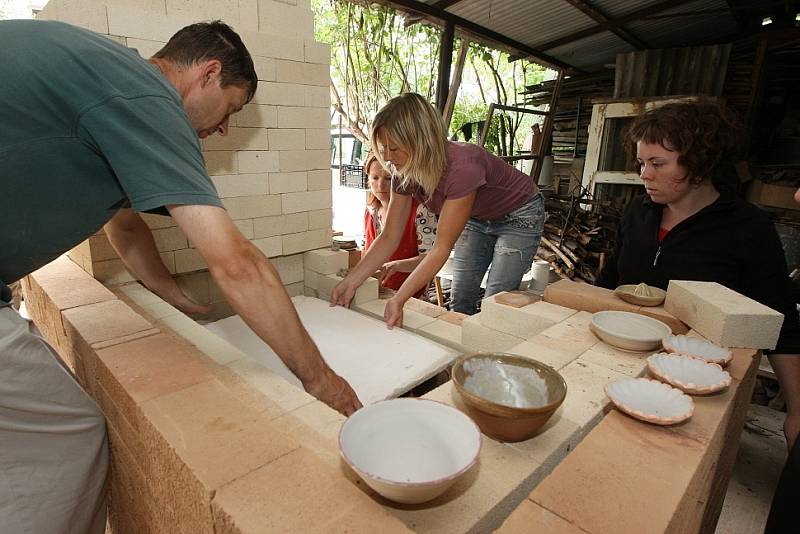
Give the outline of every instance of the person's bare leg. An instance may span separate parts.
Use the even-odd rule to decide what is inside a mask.
[[[794,443],[800,433],[800,355],[792,354],[772,354],[768,356],[771,365],[776,375],[787,404],[787,414],[784,426],[784,432],[787,442],[788,449],[791,450]]]

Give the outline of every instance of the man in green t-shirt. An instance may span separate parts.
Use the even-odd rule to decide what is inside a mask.
[[[181,30],[149,62],[140,58],[137,53],[94,33],[62,23],[35,21],[0,21],[0,102],[0,176],[2,180],[0,231],[0,525],[3,532],[105,532],[106,428],[101,411],[64,369],[56,354],[9,305],[8,284],[39,268],[103,227],[121,258],[147,287],[186,313],[204,309],[184,296],[162,262],[150,231],[137,212],[169,213],[206,261],[212,276],[233,308],[296,374],[308,392],[346,415],[361,407],[351,387],[328,367],[298,317],[275,269],[264,255],[240,233],[224,209],[205,169],[198,138],[227,133],[229,117],[250,101],[258,85],[252,59],[237,34],[220,22],[194,24]]]

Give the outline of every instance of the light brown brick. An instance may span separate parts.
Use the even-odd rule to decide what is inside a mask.
[[[330,467],[305,448],[301,447],[219,489],[212,503],[217,534],[264,531],[319,531],[340,532],[346,530],[357,532],[407,532],[406,527],[400,521],[343,477],[337,469]]]
[[[771,309],[720,284],[712,282],[670,280],[665,303],[665,309],[683,321],[712,342],[728,347],[744,347],[768,349],[775,348],[783,321],[783,314]]]

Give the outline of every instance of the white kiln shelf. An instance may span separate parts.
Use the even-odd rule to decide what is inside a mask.
[[[292,299],[301,320],[330,367],[349,382],[364,405],[398,396],[441,371],[459,355],[435,342],[398,328],[389,331],[384,322],[342,307],[330,307],[327,301],[305,296],[297,296]],[[256,336],[239,316],[235,315],[206,325],[207,329],[296,386],[302,387],[300,383],[266,343]]]

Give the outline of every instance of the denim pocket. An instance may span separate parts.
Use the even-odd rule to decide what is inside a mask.
[[[527,229],[542,228],[544,220],[544,204],[542,195],[538,193],[522,206],[508,214],[503,222],[513,228],[522,229]]]

